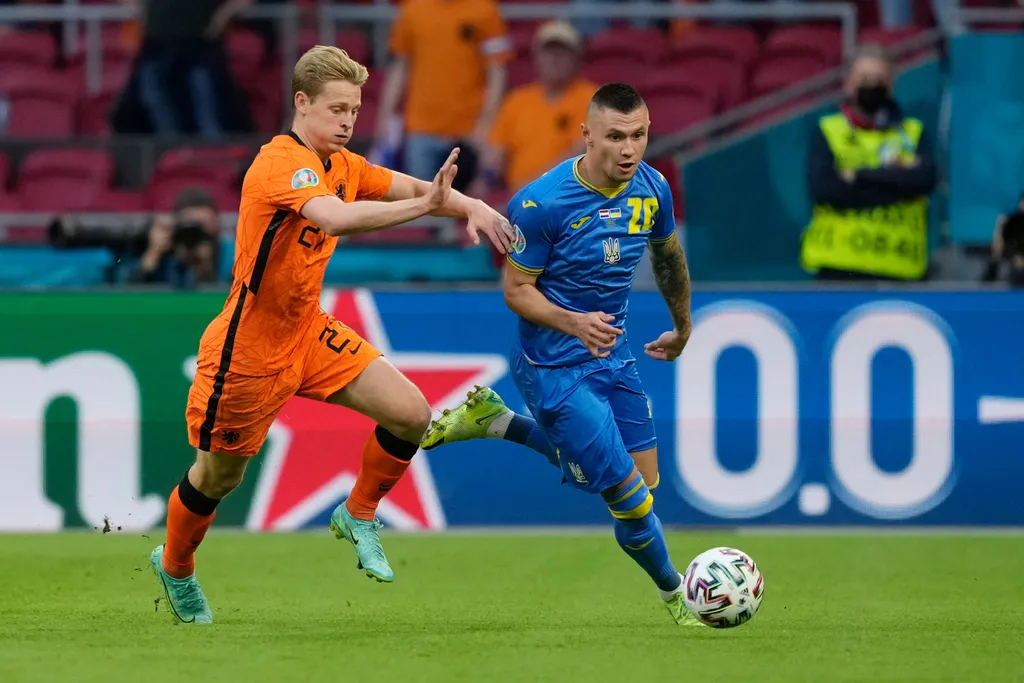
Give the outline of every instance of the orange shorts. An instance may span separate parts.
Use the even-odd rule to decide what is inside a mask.
[[[294,363],[273,375],[263,376],[242,375],[229,369],[222,375],[215,371],[198,370],[189,393],[186,415],[190,444],[197,449],[249,457],[258,453],[277,414],[293,395],[323,401],[355,379],[381,352],[334,317],[321,312],[311,324],[293,355]],[[200,367],[217,368],[220,359],[214,359],[212,363],[200,363]]]

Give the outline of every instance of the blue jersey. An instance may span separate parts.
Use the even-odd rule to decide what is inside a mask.
[[[615,317],[613,325],[625,331],[628,297],[637,265],[644,254],[648,241],[665,241],[672,238],[676,229],[671,194],[666,179],[648,164],[641,162],[634,177],[622,187],[610,190],[597,188],[582,179],[577,168],[582,156],[563,162],[516,193],[508,204],[508,215],[514,226],[515,236],[508,260],[513,267],[537,277],[537,288],[554,304],[568,310],[587,313],[601,311]],[[520,350],[533,364],[551,366],[573,365],[592,359],[590,353],[579,339],[540,326],[521,318],[519,324]],[[627,343],[624,334],[617,338],[617,346]]]

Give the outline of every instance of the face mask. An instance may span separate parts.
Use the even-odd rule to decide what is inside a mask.
[[[867,86],[862,86],[857,89],[855,99],[857,107],[867,114],[872,115],[885,106],[889,101],[889,91],[887,87],[883,85],[871,85]]]

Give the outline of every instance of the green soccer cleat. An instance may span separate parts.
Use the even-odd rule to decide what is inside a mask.
[[[703,624],[686,606],[683,590],[672,593],[668,599],[663,599],[665,605],[677,625],[686,626],[699,626]]]
[[[348,511],[344,503],[336,507],[331,516],[330,529],[338,539],[348,540],[354,546],[358,559],[358,568],[364,570],[367,576],[383,583],[394,582],[394,573],[387,560],[380,541],[379,530],[382,526],[379,520],[367,521],[354,518]]]
[[[213,622],[212,613],[198,581],[194,575],[184,579],[173,578],[162,569],[162,560],[164,545],[155,548],[150,555],[150,563],[152,568],[163,588],[167,606],[174,617],[182,623],[195,624],[208,624]]]
[[[474,390],[469,392],[467,400],[455,409],[444,409],[439,419],[432,422],[420,444],[424,450],[430,450],[446,443],[489,438],[488,429],[496,419],[510,412],[510,410],[495,391],[486,387],[475,386]]]

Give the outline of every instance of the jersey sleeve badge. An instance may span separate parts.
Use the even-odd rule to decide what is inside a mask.
[[[514,236],[510,246],[516,254],[522,254],[526,247],[526,239],[521,229],[518,225],[514,225]]]
[[[291,184],[292,188],[296,190],[309,187],[313,187],[319,184],[319,177],[312,169],[304,168],[295,172],[292,177]]]

